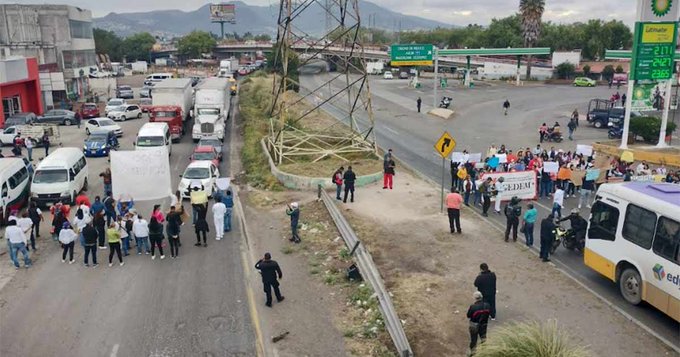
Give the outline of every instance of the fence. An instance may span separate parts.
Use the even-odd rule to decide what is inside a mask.
[[[370,283],[377,297],[386,328],[390,335],[397,350],[401,357],[411,357],[413,354],[400,320],[397,315],[389,295],[385,287],[379,272],[372,259],[371,255],[363,246],[358,239],[355,233],[336,205],[334,201],[323,188],[320,184],[318,187],[318,196],[323,202],[336,225],[347,247],[352,253],[363,279]]]

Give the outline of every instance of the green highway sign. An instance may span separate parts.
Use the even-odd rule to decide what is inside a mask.
[[[631,59],[632,53],[632,51],[628,50],[606,50],[605,55],[605,59]],[[680,61],[680,51],[676,50],[675,55],[674,57],[676,61]]]
[[[479,49],[438,49],[438,56],[466,56],[511,55],[547,55],[551,53],[550,48],[483,48]]]
[[[637,22],[635,29],[635,37],[633,46],[630,78],[634,80],[666,80],[672,78],[675,54],[677,31],[677,22]]]
[[[392,45],[390,54],[391,56],[391,66],[430,66],[433,64],[434,46],[430,44],[400,44],[396,45]]]

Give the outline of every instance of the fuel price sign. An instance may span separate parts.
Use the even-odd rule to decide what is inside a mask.
[[[673,71],[677,32],[677,22],[636,22],[635,37],[631,67],[631,79],[638,80],[666,80],[672,77]]]

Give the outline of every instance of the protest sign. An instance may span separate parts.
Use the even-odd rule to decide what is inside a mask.
[[[556,162],[549,162],[545,161],[544,164],[543,168],[544,172],[549,173],[557,173],[559,170],[559,164]]]
[[[600,169],[590,169],[586,170],[585,180],[591,181],[596,180],[597,180],[600,175]]]
[[[469,162],[473,162],[477,163],[482,161],[482,154],[480,153],[471,153],[473,154],[469,154]]]
[[[498,166],[499,162],[499,158],[497,157],[493,157],[489,159],[487,163],[488,166],[495,169]]]
[[[495,156],[499,159],[499,163],[507,163],[507,155],[505,154],[498,154]]]
[[[451,157],[451,162],[460,163],[466,163],[468,159],[468,154],[461,152],[452,152]]]
[[[114,197],[118,197],[122,195],[133,197],[135,201],[152,200],[157,200],[166,198],[172,195],[169,159],[167,149],[163,147],[146,150],[120,151],[112,151],[110,154],[111,161],[112,187]]]
[[[582,170],[573,170],[571,174],[571,182],[576,186],[581,186],[586,174],[586,171]]]
[[[230,178],[218,178],[216,181],[216,185],[218,188],[218,189],[223,191],[228,189],[230,185]]]
[[[496,173],[484,173],[481,178],[484,179],[491,177],[494,182],[499,178],[503,176],[504,180],[503,185],[505,189],[500,199],[506,201],[515,196],[521,199],[535,199],[537,194],[536,177],[536,172],[532,170],[527,171],[512,172]],[[495,200],[499,197],[492,197],[492,200]]]
[[[576,151],[577,154],[581,154],[587,157],[592,156],[593,151],[593,147],[589,145],[587,145],[577,144]]]

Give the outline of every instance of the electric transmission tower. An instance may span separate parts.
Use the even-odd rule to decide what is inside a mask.
[[[349,161],[361,154],[372,155],[376,152],[374,121],[360,29],[361,25],[358,0],[281,0],[278,19],[278,29],[273,66],[279,73],[274,80],[273,91],[274,97],[270,114],[271,119],[270,132],[267,142],[269,149],[277,163],[295,162],[301,159],[316,161],[329,157],[334,157]],[[301,23],[305,13],[318,17],[320,8],[324,16],[318,19],[325,22],[325,33],[319,35],[306,32],[303,28],[310,28]],[[300,126],[300,121],[322,110],[337,120],[323,127],[311,125]],[[297,91],[297,95],[292,95],[292,90]]]

